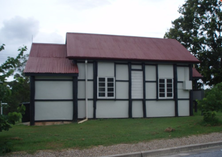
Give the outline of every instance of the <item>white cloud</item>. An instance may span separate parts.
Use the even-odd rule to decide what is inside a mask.
[[[4,51],[0,52],[0,63],[3,63],[7,58],[7,56],[10,56],[15,57],[18,53],[18,48],[25,45],[29,47],[32,41],[32,37],[33,37],[38,33],[39,29],[39,22],[33,18],[24,18],[17,16],[11,19],[3,21],[3,26],[4,27],[0,28],[0,36],[1,36],[0,40],[0,44],[4,44],[3,43],[6,45]]]
[[[29,49],[32,42],[65,43],[65,36],[67,32],[95,33],[104,34],[126,35],[135,36],[158,37],[163,37],[165,32],[171,27],[171,21],[179,17],[178,8],[180,6],[184,3],[184,0],[104,0],[37,0],[24,0],[16,1],[13,0],[1,1],[1,7],[0,14],[5,16],[0,16],[0,43],[6,43],[6,50],[0,53],[0,64],[5,56],[9,55],[15,56],[17,53],[18,46],[27,45]]]
[[[56,32],[50,32],[52,33],[44,32],[40,32],[33,40],[34,43],[54,43],[61,44],[65,44],[65,40],[64,36],[66,35],[63,36]]]
[[[2,42],[15,43],[15,42],[20,43],[25,43],[31,41],[32,37],[36,35],[38,33],[39,27],[39,22],[36,20],[32,18],[24,18],[17,16],[9,20],[3,22],[3,26],[0,30],[1,40]]]

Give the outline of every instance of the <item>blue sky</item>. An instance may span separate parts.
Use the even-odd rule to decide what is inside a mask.
[[[65,43],[65,38],[66,32],[93,33],[103,34],[124,35],[134,36],[157,37],[162,38],[164,34],[171,26],[171,21],[179,17],[178,8],[184,4],[185,0],[18,0],[0,0],[1,7],[0,12],[0,45],[4,43],[6,46],[4,51],[0,52],[0,65],[7,59],[7,56],[14,56],[18,53],[17,49],[21,46],[26,45],[28,49],[27,53],[29,53],[32,42],[49,43]]]

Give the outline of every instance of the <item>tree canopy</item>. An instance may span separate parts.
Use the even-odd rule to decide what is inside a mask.
[[[8,114],[2,115],[0,115],[0,132],[4,130],[8,130],[11,126],[13,124],[20,119],[21,119],[22,113],[25,109],[24,106],[20,107],[19,104],[25,101],[29,101],[29,79],[23,75],[23,72],[25,64],[27,60],[28,55],[24,55],[24,53],[27,49],[25,45],[24,47],[18,49],[19,53],[18,53],[17,57],[13,58],[14,57],[8,57],[6,61],[1,65],[0,66],[0,101],[2,101],[8,104],[7,106]],[[7,80],[9,76],[14,76],[14,80],[10,81],[7,81]],[[0,46],[0,51],[4,50],[5,45],[4,44]]]
[[[212,86],[222,81],[222,33],[222,3],[218,0],[186,0],[184,4],[180,7],[178,11],[181,15],[180,17],[172,21],[172,27],[165,33],[164,38],[172,38],[178,41],[184,46],[195,56],[199,59],[201,63],[195,66],[204,77],[203,80],[205,84]]]

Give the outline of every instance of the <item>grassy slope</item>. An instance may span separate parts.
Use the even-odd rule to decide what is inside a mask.
[[[214,132],[222,132],[221,126],[205,127],[201,126],[198,124],[202,119],[202,117],[197,115],[190,117],[166,118],[131,119],[106,119],[90,120],[82,124],[68,124],[64,125],[42,126],[29,126],[17,125],[8,131],[0,132],[0,146],[6,141],[12,146],[13,151],[24,151],[33,152],[37,150],[50,149],[78,148],[87,148],[92,146],[103,145],[110,145],[122,143],[134,143],[142,141],[148,141],[156,139],[182,137],[191,135],[204,134]],[[175,128],[175,131],[169,133],[163,131],[168,127]],[[217,116],[222,120],[222,114]]]

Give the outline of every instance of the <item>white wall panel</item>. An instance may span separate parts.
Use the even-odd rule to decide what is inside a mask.
[[[132,65],[131,68],[134,69],[142,69],[142,65]]]
[[[189,100],[186,101],[184,100],[182,101],[178,101],[178,115],[181,116],[189,116]]]
[[[150,65],[146,65],[145,68],[145,79],[149,81],[156,81],[156,66]]]
[[[83,100],[79,101],[78,102],[78,118],[82,119],[85,118],[86,118],[86,108],[85,101],[81,101]],[[88,101],[88,118],[93,118],[93,101]]]
[[[129,73],[128,69],[128,65],[118,64],[116,64],[116,80],[129,80],[129,78],[128,73]]]
[[[35,81],[35,98],[38,99],[72,99],[73,96],[72,95],[73,92],[72,89],[73,84],[72,81]]]
[[[79,74],[78,79],[85,79],[85,63],[80,63],[76,64],[78,65]],[[87,63],[87,71],[88,79],[93,79],[93,64],[91,63]]]
[[[159,78],[173,78],[173,65],[158,65],[158,68]]]
[[[128,118],[128,101],[97,101],[97,118]]]
[[[146,99],[156,99],[156,83],[154,83],[148,82],[150,83],[146,83]]]
[[[85,81],[78,81],[78,98],[85,98]],[[87,92],[88,98],[93,98],[93,81],[88,81],[87,84],[88,84],[87,88],[88,88]]]
[[[98,76],[102,76],[107,77],[107,76],[114,77],[114,63],[112,62],[106,62],[108,63],[104,62],[98,62]]]
[[[38,120],[72,120],[73,114],[73,103],[72,101],[64,102],[65,101],[58,102],[52,101],[54,102],[35,102],[35,118],[36,122]]]
[[[128,97],[129,90],[128,85],[130,83],[126,82],[116,82],[116,98],[119,99],[117,98],[122,99],[127,99]]]
[[[132,104],[132,117],[136,118],[140,118],[143,117],[143,108],[142,101],[133,101]]]
[[[177,84],[178,86],[178,98],[189,98],[189,91],[188,90],[184,90],[183,87],[183,83],[179,83]]]
[[[170,117],[175,116],[175,110],[174,101],[146,101],[146,105],[147,117]]]
[[[182,81],[189,80],[189,67],[177,67],[178,79],[178,81]]]
[[[78,68],[79,72],[78,80],[79,79],[85,79],[85,63],[77,63]]]

